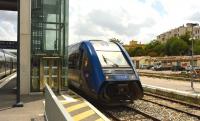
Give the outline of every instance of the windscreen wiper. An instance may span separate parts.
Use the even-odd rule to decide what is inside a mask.
[[[104,55],[102,55],[104,61],[107,65],[107,58],[104,57]]]
[[[103,59],[107,65],[108,62],[106,61],[109,61],[114,64],[111,65],[114,67],[119,67],[119,65],[114,62],[108,58],[107,58],[103,55],[102,54]]]

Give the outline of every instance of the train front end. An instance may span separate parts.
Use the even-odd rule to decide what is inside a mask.
[[[137,99],[139,99],[143,97],[143,90],[137,73],[134,68],[133,64],[125,50],[124,51],[123,47],[116,43],[110,42],[103,42],[98,45],[94,46],[101,66],[104,77],[104,80],[102,84],[101,88],[99,92],[99,99],[105,103],[113,104],[130,103]]]
[[[104,87],[101,91],[101,95],[103,100],[105,100],[105,102],[122,103],[129,103],[133,102],[133,100],[139,99],[143,97],[143,90],[140,82],[135,76],[133,70],[129,69],[131,68],[117,69],[117,68],[115,69],[104,69],[105,79],[106,77],[106,79],[104,83]]]

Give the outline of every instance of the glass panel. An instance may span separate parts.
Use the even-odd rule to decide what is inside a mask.
[[[51,88],[52,84],[50,80],[49,76],[44,76],[44,82],[47,83]],[[43,85],[45,84],[40,84]]]
[[[57,82],[58,78],[56,77],[52,77],[52,89],[56,91],[57,89],[58,91],[58,80]]]
[[[49,75],[49,67],[44,67],[44,75]]]
[[[39,81],[39,75],[40,71],[39,70],[40,64],[38,59],[37,58],[33,58],[35,59],[32,59],[32,66],[31,64],[32,68],[31,75],[32,73],[31,79],[32,77],[31,82],[31,90],[34,91],[39,91],[40,86]]]
[[[52,68],[52,76],[55,76],[56,75],[57,77],[58,73],[57,67],[53,67],[55,68]]]
[[[56,19],[57,15],[55,14],[48,14],[47,17],[47,21],[50,22],[56,22]]]
[[[45,50],[57,50],[58,46],[57,48],[57,36],[56,38],[57,35],[54,30],[46,30],[46,37]]]
[[[32,90],[38,91],[39,87],[39,76],[32,76]]]
[[[46,29],[56,29],[56,24],[47,24],[46,27]]]

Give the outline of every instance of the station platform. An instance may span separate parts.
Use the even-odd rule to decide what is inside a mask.
[[[23,101],[24,107],[16,108],[13,107],[13,106],[16,102],[16,73],[14,73],[0,80],[0,121],[45,121],[44,114],[44,104],[43,106],[44,96],[42,95],[22,95],[21,98],[22,103]]]
[[[74,121],[105,121],[110,121],[109,119],[91,104],[83,98],[74,92],[70,90],[67,91],[62,93],[61,96],[58,97],[59,101],[61,102],[65,109],[67,113],[69,113]]]
[[[140,76],[141,81],[144,91],[150,92],[173,98],[180,100],[185,101],[196,104],[200,105],[200,82],[193,82],[194,88],[193,90],[191,87],[191,82],[189,81],[174,80],[170,79],[164,79],[149,77],[144,76]]]

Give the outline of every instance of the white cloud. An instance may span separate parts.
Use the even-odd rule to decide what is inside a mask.
[[[17,12],[5,11],[0,11],[0,40],[15,41],[17,41]]]
[[[143,0],[69,0],[70,4],[69,27],[69,43],[73,43],[78,41],[90,39],[103,39],[107,40],[113,37],[117,38],[121,40],[125,43],[133,39],[143,43],[147,43],[155,38],[159,34],[174,28],[182,25],[188,22],[196,22],[200,23],[200,7],[199,0]],[[16,32],[17,30],[17,12],[0,11],[0,39],[7,40],[16,40],[17,36]]]
[[[146,43],[156,38],[157,35],[164,32],[168,30],[182,25],[188,22],[200,22],[199,17],[200,19],[200,8],[199,10],[200,5],[198,0],[146,0],[141,1],[139,0],[74,0],[70,2],[70,34],[69,43],[73,43],[79,41],[91,38],[102,39],[100,38],[107,39],[115,37],[120,39],[126,43],[133,39],[137,40],[143,43]]]

